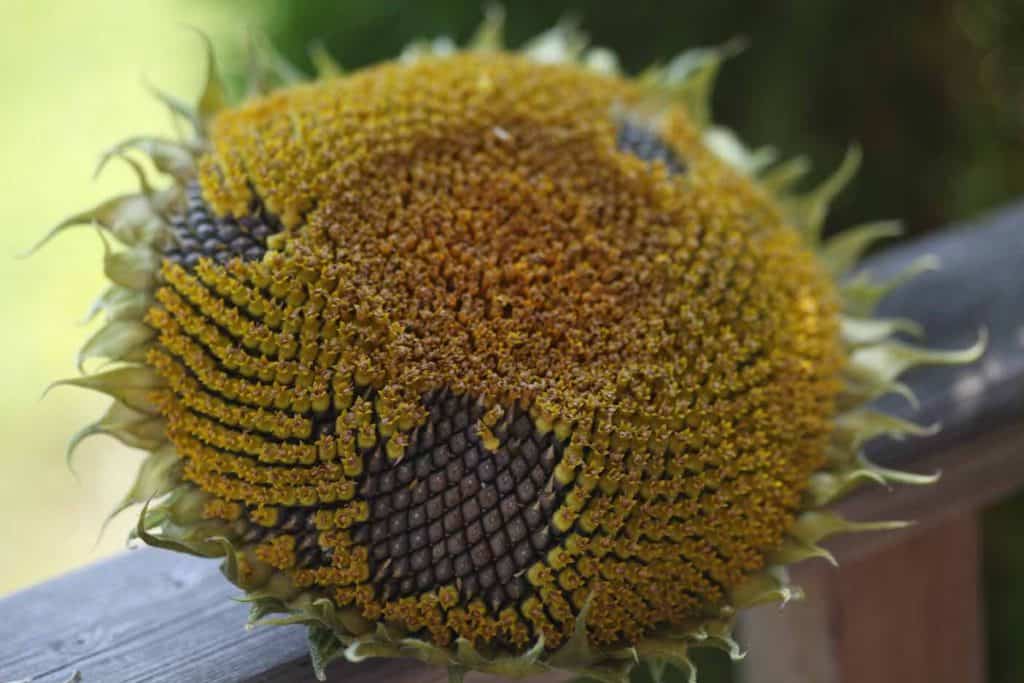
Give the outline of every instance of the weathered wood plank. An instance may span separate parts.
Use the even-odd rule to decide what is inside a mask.
[[[851,561],[904,540],[918,531],[942,522],[949,514],[964,514],[978,510],[1010,495],[1024,487],[1024,410],[1019,422],[1004,426],[993,426],[983,434],[972,436],[959,446],[938,447],[916,461],[921,464],[921,471],[938,471],[942,473],[940,480],[933,486],[895,489],[873,488],[865,489],[838,506],[838,510],[848,518],[858,520],[914,520],[914,526],[902,531],[839,537],[825,544],[842,561]]]
[[[883,277],[890,276],[925,254],[937,257],[941,267],[935,271],[922,274],[890,295],[881,306],[880,315],[908,317],[923,325],[929,346],[960,348],[976,340],[979,330],[987,330],[990,343],[981,362],[959,368],[928,368],[910,371],[905,378],[921,400],[917,411],[897,397],[889,397],[880,403],[888,410],[926,424],[941,423],[944,431],[929,440],[912,439],[902,443],[878,441],[873,449],[883,462],[898,462],[905,466],[928,458],[935,449],[948,442],[964,443],[972,436],[1024,415],[1024,201],[969,224],[958,225],[930,238],[889,250],[869,260],[866,270]]]
[[[0,613],[0,680],[27,678],[40,681],[65,681],[74,670],[82,671],[84,681],[168,681],[177,680],[234,681],[250,679],[268,671],[302,651],[303,637],[299,629],[244,632],[246,607],[230,600],[238,592],[225,584],[214,563],[146,549],[123,555],[4,599]]]
[[[821,565],[800,573],[800,580],[809,592],[807,600],[784,608],[758,608],[744,617],[744,639],[750,651],[744,663],[746,683],[860,683],[981,683],[984,679],[983,648],[979,594],[979,537],[976,513],[949,515],[940,523],[905,538],[903,542],[841,564],[838,570]]]
[[[826,545],[839,561],[839,570],[822,561],[807,562],[794,569],[793,580],[805,590],[806,598],[783,609],[763,607],[744,615],[741,636],[749,654],[744,663],[745,683],[857,683],[868,680],[878,683],[940,683],[946,680],[968,683],[984,681],[978,599],[979,577],[976,518],[980,509],[1024,486],[1024,421],[934,451],[923,462],[944,472],[941,480],[932,487],[894,491],[868,488],[840,508],[852,519],[912,519],[921,521],[904,531],[843,537]],[[873,674],[865,676],[861,659],[877,646]],[[945,679],[932,674],[934,663],[948,662],[940,670],[957,672],[960,677]],[[912,663],[918,673],[912,675],[904,667]],[[955,612],[955,617],[938,613],[947,608]]]
[[[888,492],[883,489],[866,490],[842,507],[844,514],[855,519],[916,519],[922,521],[903,531],[845,537],[827,544],[840,564],[838,571],[823,561],[805,562],[793,571],[793,580],[805,590],[806,599],[780,610],[774,607],[759,608],[743,616],[742,640],[750,652],[744,663],[745,683],[857,683],[865,679],[878,683],[940,683],[946,679],[930,675],[934,662],[957,662],[942,667],[963,676],[947,679],[967,683],[983,681],[982,634],[978,616],[979,571],[976,544],[976,518],[983,506],[1024,487],[1024,420],[930,454],[928,465],[943,470],[943,478],[933,487]],[[867,677],[858,666],[864,651],[879,647],[880,668]],[[939,613],[943,608],[960,611],[955,618]],[[911,675],[903,667],[912,661],[919,674]]]
[[[935,367],[910,371],[905,379],[921,401],[917,409],[901,399],[890,396],[880,402],[886,410],[923,424],[940,424],[943,430],[935,437],[902,441],[881,440],[869,445],[868,455],[881,464],[921,472],[942,472],[938,485],[924,487],[866,488],[837,506],[846,516],[857,520],[912,519],[922,528],[954,511],[976,510],[1024,487],[1024,203],[1019,203],[973,224],[957,226],[929,239],[885,252],[869,261],[868,270],[884,277],[894,274],[925,253],[938,257],[941,269],[921,275],[892,294],[882,305],[880,314],[912,318],[923,325],[929,345],[946,348],[966,347],[982,329],[988,332],[989,345],[981,361],[961,368]],[[894,533],[840,538],[829,547],[838,552],[867,552],[900,539],[907,534]]]
[[[837,641],[837,655],[844,681],[956,683],[984,683],[984,674],[979,585],[980,534],[977,514],[955,514],[944,522],[914,535],[901,544],[842,568],[834,577],[843,626]]]
[[[231,599],[240,593],[223,579],[214,562],[150,549],[139,549],[99,563],[50,582],[5,598],[0,604],[0,682],[31,678],[34,683],[64,683],[77,670],[85,683],[179,683],[184,680],[217,683],[256,681],[263,683],[305,683],[314,681],[306,650],[303,627],[268,627],[245,631],[247,607]],[[443,670],[394,660],[378,660],[333,669],[331,680],[359,683],[390,681],[442,682],[448,680]]]
[[[894,250],[870,261],[873,272],[892,273],[922,253],[937,253],[944,262],[943,271],[923,275],[887,301],[885,311],[922,320],[932,345],[957,346],[970,342],[980,327],[988,327],[991,341],[986,360],[970,368],[927,370],[913,373],[907,381],[921,397],[920,421],[943,421],[946,430],[937,438],[879,445],[873,455],[882,462],[928,471],[940,466],[946,472],[941,485],[927,489],[866,490],[843,505],[852,517],[929,517],[932,511],[975,507],[1024,483],[1023,427],[1013,419],[1024,413],[1024,204],[1020,204],[970,226]],[[200,681],[215,683],[312,681],[301,627],[243,630],[246,608],[230,600],[237,592],[221,578],[213,562],[143,549],[109,560],[0,600],[0,682],[30,677],[43,683],[61,683],[79,669],[85,683]],[[444,673],[418,665],[399,662],[370,662],[359,665],[335,665],[331,680],[441,681]],[[879,538],[897,539],[894,535],[869,535],[836,549],[852,563],[859,553],[879,549]],[[894,409],[912,415],[904,405]]]
[[[867,487],[838,506],[845,516],[857,520],[912,519],[919,523],[905,531],[842,537],[827,545],[841,563],[838,572],[824,563],[806,563],[794,572],[795,581],[804,587],[808,599],[785,609],[761,608],[745,616],[743,623],[749,654],[744,666],[746,683],[849,683],[980,682],[985,677],[978,598],[977,513],[983,507],[1024,487],[1024,207],[1019,205],[993,215],[977,226],[950,231],[919,244],[907,245],[871,260],[871,271],[891,276],[924,252],[938,255],[943,269],[921,276],[888,298],[881,310],[887,315],[911,317],[924,325],[930,343],[942,346],[966,345],[984,327],[991,339],[985,358],[969,367],[924,369],[910,373],[906,380],[922,401],[917,411],[894,397],[883,401],[886,409],[925,424],[940,422],[945,430],[936,438],[874,443],[869,454],[880,463],[924,472],[941,471],[943,476],[935,486],[892,490]]]

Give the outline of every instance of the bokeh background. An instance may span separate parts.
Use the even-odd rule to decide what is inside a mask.
[[[0,0],[4,19],[0,33],[0,148],[3,158],[0,194],[0,304],[6,331],[0,338],[3,390],[0,394],[0,595],[122,549],[131,514],[112,522],[101,539],[97,531],[133,476],[139,456],[104,436],[85,440],[76,457],[77,479],[64,466],[64,445],[77,429],[99,416],[107,402],[80,390],[58,389],[38,400],[48,382],[75,373],[74,353],[90,330],[76,324],[101,288],[101,242],[90,228],[75,229],[26,261],[14,258],[60,218],[134,185],[128,169],[111,167],[97,181],[90,178],[99,152],[120,139],[139,133],[174,133],[168,114],[143,88],[144,80],[185,98],[197,91],[203,71],[199,39],[185,25],[199,27],[213,38],[225,70],[239,87],[248,31],[265,32],[298,66],[309,67],[307,47],[318,39],[349,69],[389,57],[416,37],[446,35],[464,40],[481,19],[481,0]],[[875,218],[902,217],[912,238],[1024,196],[1024,3],[1019,0],[831,0],[686,2],[529,0],[508,3],[507,37],[514,45],[566,16],[576,16],[593,41],[615,49],[631,72],[668,59],[687,46],[715,44],[740,35],[750,47],[726,66],[715,100],[717,118],[738,130],[749,143],[775,145],[784,156],[806,154],[822,176],[837,163],[849,142],[858,141],[866,152],[862,174],[837,203],[829,229]],[[1022,497],[989,512],[985,522],[985,564],[992,682],[1024,681],[1024,503]],[[728,680],[730,674],[720,660],[713,660],[714,680]]]

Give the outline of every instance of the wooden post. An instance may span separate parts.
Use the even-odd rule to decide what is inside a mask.
[[[983,642],[979,601],[979,535],[977,514],[969,513],[954,516],[874,552],[859,556],[836,570],[827,566],[809,567],[798,576],[808,593],[806,603],[790,605],[780,612],[777,608],[759,608],[745,618],[743,635],[750,652],[743,666],[745,683],[980,683],[984,681]]]

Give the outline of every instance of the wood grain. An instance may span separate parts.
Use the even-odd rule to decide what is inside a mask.
[[[31,678],[34,683],[65,683],[75,670],[82,673],[82,683],[179,683],[183,682],[224,683],[259,681],[263,683],[313,683],[314,679],[307,655],[304,626],[244,629],[248,607],[233,600],[240,593],[221,576],[215,563],[147,548],[133,551],[0,600],[0,682]],[[381,681],[446,682],[445,671],[408,661],[378,660],[332,667],[330,680],[351,683],[377,683]]]
[[[991,343],[984,361],[970,367],[929,369],[911,373],[907,380],[921,398],[920,422],[942,421],[946,429],[938,438],[876,444],[871,455],[882,463],[929,471],[939,467],[946,473],[940,485],[929,489],[865,489],[842,506],[854,518],[924,517],[924,533],[942,523],[943,514],[970,515],[970,511],[1024,484],[1024,430],[1019,419],[1024,415],[1024,202],[977,222],[870,259],[869,269],[882,275],[893,273],[924,253],[938,254],[944,270],[923,275],[885,302],[885,313],[911,317],[924,323],[930,344],[942,347],[964,346],[985,326]],[[312,681],[302,627],[243,630],[247,608],[230,600],[238,593],[220,576],[214,562],[141,549],[0,599],[0,682],[30,678],[41,683],[64,683],[75,669],[82,672],[83,683],[117,683],[121,681],[232,683],[251,681],[306,683]],[[815,610],[813,601],[796,617],[789,636],[790,622],[765,619],[759,631],[775,631],[792,661],[801,661],[815,677],[765,680],[830,682],[846,672],[837,667],[845,651],[813,649],[805,639],[810,633],[827,632],[836,616],[828,609]],[[408,662],[384,661],[331,667],[331,681],[444,681],[444,672]],[[956,558],[939,545],[929,547],[931,566],[913,565],[914,555],[887,565],[888,571],[871,579],[897,586],[948,566],[953,571]],[[907,534],[862,536],[836,546],[852,567],[860,558],[892,552],[900,558],[898,541],[912,542]],[[806,573],[806,587],[839,602],[856,603],[870,581],[860,584],[855,576],[844,590],[825,574]],[[974,621],[962,619],[942,623],[949,633],[974,632],[952,641],[928,640],[930,648],[951,648],[976,636]],[[916,645],[912,639],[934,636],[904,632],[887,647],[893,657]],[[875,613],[862,628],[881,627],[886,622]],[[891,411],[915,416],[906,406],[887,401]],[[965,548],[971,539],[963,537],[958,548]],[[970,580],[966,572],[956,582]]]

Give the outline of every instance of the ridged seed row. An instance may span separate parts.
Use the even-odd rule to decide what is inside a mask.
[[[352,541],[370,547],[370,572],[383,600],[420,593],[454,582],[464,603],[481,595],[495,612],[523,597],[528,591],[523,573],[548,551],[558,534],[548,523],[558,504],[560,486],[552,475],[563,446],[552,434],[539,435],[527,413],[517,409],[508,411],[492,430],[500,445],[492,452],[484,446],[474,425],[484,416],[484,408],[469,396],[458,396],[443,390],[432,392],[424,401],[430,413],[425,424],[417,428],[409,444],[409,455],[396,463],[379,452],[370,460],[358,493],[370,504],[370,521],[352,528]]]
[[[169,262],[180,264],[189,269],[194,269],[202,258],[211,259],[223,265],[236,258],[254,261],[261,260],[267,249],[267,238],[282,230],[280,222],[266,211],[258,200],[254,198],[246,213],[237,218],[230,216],[219,216],[211,212],[203,199],[199,183],[192,181],[185,188],[186,211],[171,218],[173,240],[163,254],[164,259]]]
[[[550,649],[565,642],[589,602],[588,634],[596,643],[632,642],[661,624],[685,624],[721,602],[780,542],[825,451],[841,369],[835,294],[827,277],[759,189],[713,156],[681,108],[647,119],[638,88],[620,79],[503,55],[468,54],[376,67],[342,78],[280,92],[217,116],[210,128],[211,151],[201,159],[199,191],[177,224],[188,249],[169,252],[148,323],[160,334],[147,362],[167,381],[157,398],[189,483],[210,496],[206,516],[230,521],[243,551],[292,585],[443,646],[462,638],[526,649],[541,635]],[[280,233],[265,252],[233,247],[233,232],[205,248],[209,233],[234,224],[263,250],[263,227]]]

